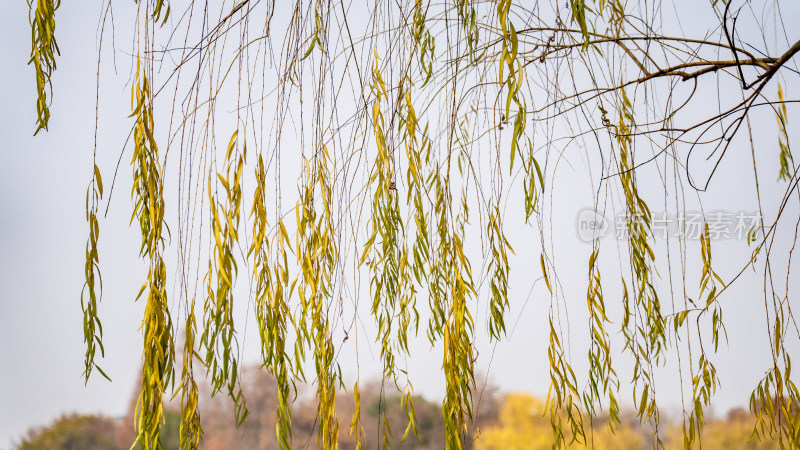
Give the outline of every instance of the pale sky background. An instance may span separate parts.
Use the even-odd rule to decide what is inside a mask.
[[[105,292],[100,308],[107,357],[100,364],[113,380],[113,384],[95,375],[85,387],[82,378],[84,352],[79,294],[83,283],[84,250],[87,228],[84,216],[85,191],[90,177],[93,139],[99,4],[95,2],[63,2],[58,12],[56,33],[61,52],[53,82],[54,94],[49,131],[35,136],[35,86],[33,68],[27,65],[30,43],[27,5],[21,1],[0,1],[0,208],[0,449],[9,447],[29,426],[46,424],[60,414],[73,411],[123,416],[134,392],[141,351],[139,327],[144,304],[134,302],[145,267],[138,260],[138,230],[127,227],[130,214],[128,155],[124,157],[108,218],[101,221],[100,256]],[[506,391],[523,390],[545,397],[549,380],[546,349],[548,296],[542,283],[535,284],[538,274],[539,237],[530,238],[531,229],[512,223],[519,215],[510,211],[507,221],[509,237],[518,255],[511,259],[509,338],[495,347],[479,336],[476,345],[480,353],[478,364],[484,374],[491,360],[490,380]],[[721,347],[716,362],[723,382],[714,403],[720,412],[745,403],[769,364],[760,275],[751,272],[723,297],[729,343]],[[115,6],[117,35],[116,75],[108,53],[102,68],[98,160],[108,189],[129,125],[129,43],[126,32],[133,2],[126,6]],[[584,320],[586,262],[591,248],[576,237],[575,217],[581,209],[591,206],[593,193],[584,176],[575,176],[572,189],[559,191],[553,202],[554,242],[559,244],[556,265],[560,267],[570,308],[573,345],[582,345],[576,329]],[[706,210],[751,211],[755,209],[749,146],[733,146],[703,202]],[[418,393],[438,399],[444,390],[438,349],[429,350],[423,334],[416,342],[408,367]],[[777,145],[773,115],[755,118],[755,127],[769,130],[758,144],[760,169],[769,174],[762,179],[766,211],[773,211],[777,200],[767,194],[777,191]],[[730,240],[713,242],[717,271],[726,279],[751,253],[744,242]],[[658,371],[659,400],[666,413],[679,411],[680,388],[672,366]],[[374,378],[379,372],[376,358],[360,349],[361,378]],[[245,361],[256,362],[257,342],[244,331],[253,321],[239,327],[245,338]],[[343,374],[353,380],[355,351],[351,349],[340,356]],[[790,95],[800,89],[797,78],[784,71]],[[603,266],[615,270],[616,256],[610,251],[603,254]],[[793,230],[785,227],[778,234],[778,243],[787,244]],[[795,29],[800,17],[796,7],[786,13]],[[572,170],[583,174],[586,163],[576,156]],[[583,352],[575,354],[575,369],[585,368]],[[627,385],[627,371],[620,369],[622,389]],[[788,213],[797,218],[798,209],[795,201]],[[800,112],[790,108],[791,124]],[[606,287],[607,303],[616,291]],[[768,95],[773,96],[777,85],[771,84]],[[797,354],[796,338],[790,349]],[[605,279],[616,279],[611,271]]]

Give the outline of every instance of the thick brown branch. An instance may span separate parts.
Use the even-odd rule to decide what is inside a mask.
[[[761,75],[752,83],[745,87],[748,89],[752,87],[763,80],[767,80],[771,78],[777,71],[781,67],[799,51],[800,51],[800,39],[791,47],[779,58],[777,59],[765,73]]]
[[[716,71],[723,68],[741,65],[757,66],[765,70],[770,70],[772,64],[776,63],[775,58],[758,58],[754,59],[736,61],[732,60],[718,61],[699,61],[680,64],[651,73],[638,80],[638,82],[643,82],[656,77],[665,76],[681,76],[684,81],[707,73]],[[681,69],[691,68],[689,67],[704,67],[694,72],[687,72]]]
[[[772,77],[774,73],[796,54],[800,49],[800,41],[798,41],[779,58],[757,58],[737,61],[733,60],[719,61],[699,61],[680,64],[648,74],[645,71],[645,76],[637,80],[639,83],[647,81],[653,78],[664,76],[680,76],[685,81],[712,72],[728,67],[755,66],[762,68],[766,71],[755,79],[757,80],[745,86],[745,89],[749,89],[759,83]],[[704,67],[693,72],[687,72],[681,69],[691,68],[689,67]]]

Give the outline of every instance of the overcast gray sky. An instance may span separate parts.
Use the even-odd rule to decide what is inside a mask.
[[[123,157],[118,184],[108,217],[101,222],[100,255],[105,290],[100,312],[105,332],[106,358],[100,362],[114,383],[95,376],[84,387],[82,317],[78,298],[83,282],[84,250],[87,228],[84,218],[85,191],[90,178],[94,126],[96,69],[99,4],[95,2],[63,2],[58,12],[56,33],[61,52],[53,81],[54,97],[49,131],[33,137],[35,117],[35,89],[33,69],[28,65],[30,42],[27,5],[21,1],[2,1],[0,7],[0,242],[0,449],[19,438],[29,426],[45,424],[65,411],[100,412],[116,417],[124,415],[134,390],[141,350],[139,327],[143,306],[133,301],[145,271],[138,259],[138,230],[127,227],[131,209],[127,160]],[[540,396],[546,395],[549,378],[546,352],[548,299],[544,285],[537,284],[539,244],[528,228],[511,224],[508,233],[518,255],[512,258],[510,330],[515,329],[508,341],[494,347],[481,336],[477,344],[482,372],[491,364],[490,379],[504,390],[525,390]],[[747,274],[725,298],[729,344],[719,351],[717,366],[723,382],[714,404],[721,410],[745,403],[767,366],[766,346],[759,274]],[[130,58],[127,36],[133,4],[118,7],[116,70],[106,52],[101,81],[100,124],[98,159],[108,187],[128,131]],[[581,209],[592,205],[592,191],[585,177],[576,177],[572,189],[559,192],[554,200],[554,241],[558,243],[565,292],[575,308],[575,324],[584,323],[580,310],[585,301],[585,266],[591,248],[576,237],[575,218]],[[749,146],[732,148],[711,191],[704,196],[704,207],[734,212],[755,210]],[[443,389],[438,349],[429,350],[424,338],[417,340],[409,370],[418,392],[437,398]],[[726,276],[751,252],[743,241],[714,242],[715,258],[721,262],[717,271]],[[666,410],[679,408],[680,385],[666,368],[659,386]],[[378,362],[361,348],[362,377],[378,376]],[[764,145],[766,167],[777,164],[776,136],[771,131]],[[340,360],[345,377],[355,377],[354,349],[343,352]],[[247,361],[257,361],[257,344],[251,335],[245,344]],[[573,171],[584,174],[586,162],[575,158]],[[767,116],[755,125],[774,128],[774,118]],[[787,12],[795,24],[800,22],[797,9]],[[777,238],[787,242],[792,230],[783,230]],[[614,268],[615,256],[609,252],[605,265]],[[797,93],[800,84],[794,79],[789,86]],[[761,187],[769,194],[771,178]],[[800,113],[789,109],[793,123]],[[607,288],[607,299],[614,295],[613,288]],[[796,203],[789,212],[797,215]]]

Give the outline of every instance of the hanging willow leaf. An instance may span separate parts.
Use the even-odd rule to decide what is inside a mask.
[[[162,234],[165,227],[162,172],[158,148],[154,136],[154,124],[150,86],[147,76],[138,56],[132,91],[132,107],[135,119],[133,135],[134,148],[131,163],[133,167],[133,197],[135,204],[132,219],[138,219],[142,242],[139,254],[149,261],[147,279],[140,290],[139,297],[146,292],[144,318],[142,325],[144,339],[142,389],[136,408],[137,442],[146,450],[160,447],[160,431],[164,418],[163,397],[174,376],[174,343],[171,318],[168,306],[166,290],[166,266],[162,258],[165,240]]]
[[[47,130],[50,116],[48,97],[48,90],[52,96],[52,88],[51,77],[56,68],[56,55],[60,55],[60,51],[55,39],[55,11],[60,7],[60,0],[35,0],[36,4],[34,8],[34,0],[27,0],[30,9],[29,18],[31,28],[32,40],[30,59],[28,63],[34,65],[36,77],[37,97],[36,105],[37,113],[37,125],[34,135],[38,134],[42,129]]]
[[[788,120],[788,114],[782,87],[779,83],[778,88],[778,97],[779,101],[776,114],[779,127],[779,163],[780,161],[779,179],[789,181],[792,177],[792,171],[790,166],[793,162],[789,144],[789,135],[786,127]]]
[[[652,233],[652,216],[646,203],[639,194],[633,155],[631,132],[634,126],[633,119],[633,106],[624,89],[621,92],[621,101],[618,124],[615,136],[619,151],[619,176],[625,200],[627,227],[627,244],[631,258],[632,271],[634,275],[633,288],[633,306],[628,305],[627,286],[625,288],[625,306],[622,331],[625,338],[625,349],[631,352],[635,362],[633,375],[634,391],[634,404],[638,404],[637,414],[641,421],[650,421],[657,429],[659,422],[659,412],[657,406],[652,371],[666,346],[666,327],[661,305],[657,291],[654,286],[655,278],[653,267],[654,254],[651,247]],[[632,314],[645,324],[639,327],[631,320]],[[654,445],[660,445],[661,437],[656,433],[654,437]]]
[[[333,448],[337,446],[339,429],[335,409],[337,382],[340,378],[337,367],[328,314],[332,300],[332,277],[337,258],[337,249],[334,240],[334,227],[332,219],[332,200],[330,158],[326,147],[322,146],[315,155],[313,167],[307,160],[304,187],[300,202],[297,206],[299,236],[296,252],[300,261],[302,275],[298,289],[302,306],[295,319],[299,326],[296,346],[300,346],[299,353],[305,353],[302,347],[311,346],[313,350],[316,379],[318,407],[318,443],[321,448]],[[321,198],[321,205],[315,204],[315,198]],[[306,324],[312,325],[310,330]]]
[[[211,212],[211,229],[214,241],[213,254],[208,263],[209,268],[206,277],[206,291],[207,295],[204,307],[204,331],[201,338],[201,345],[205,347],[206,353],[205,363],[211,375],[212,393],[219,392],[224,386],[235,405],[235,415],[237,426],[243,423],[247,415],[247,409],[240,388],[235,381],[238,375],[238,349],[231,349],[235,344],[235,328],[233,315],[234,305],[233,289],[238,270],[233,249],[238,241],[238,230],[242,198],[241,176],[247,152],[246,144],[242,146],[241,155],[236,149],[238,129],[231,136],[225,155],[224,173],[217,173],[216,178],[224,188],[224,194],[220,200],[215,195],[216,190],[212,185],[213,176],[209,173],[208,180],[208,193]]]
[[[183,360],[180,389],[181,395],[180,445],[182,449],[198,449],[203,435],[203,430],[201,424],[199,410],[199,391],[194,375],[194,361],[200,359],[195,350],[196,324],[194,298],[188,306],[185,327],[185,338],[183,348]]]
[[[102,297],[102,277],[100,272],[98,247],[99,233],[99,223],[97,217],[97,212],[103,193],[103,187],[101,175],[97,165],[93,164],[93,178],[87,190],[86,199],[86,218],[89,225],[89,237],[86,245],[85,268],[85,282],[81,294],[81,306],[83,314],[84,341],[86,345],[84,379],[87,384],[92,371],[95,367],[101,375],[110,381],[109,377],[95,362],[96,352],[99,347],[101,357],[105,356],[102,341],[102,325],[99,318],[98,309],[98,304]]]

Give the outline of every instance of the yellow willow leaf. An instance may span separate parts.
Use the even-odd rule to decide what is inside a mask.
[[[98,187],[98,190],[101,197],[102,197],[103,193],[103,187],[102,178],[100,174],[100,171],[97,165],[95,163],[94,168],[94,172]]]
[[[541,268],[542,270],[544,280],[549,291],[552,293],[552,291],[546,268],[544,259],[543,254],[540,257]]]
[[[286,244],[289,244],[290,242],[288,233],[282,219],[279,219],[279,226],[281,234]]]
[[[378,232],[378,230],[376,229],[366,243],[364,249],[360,258],[359,259],[359,266],[363,264],[367,257],[377,236]]]
[[[238,130],[239,129],[235,130],[231,137],[227,148],[226,155],[226,160],[230,160],[230,158],[234,148],[235,148],[236,140],[238,134]]]
[[[509,23],[510,31],[509,39],[511,43],[512,47],[510,57],[510,61],[515,61],[518,49],[518,43],[517,32],[513,24],[514,23]]]

